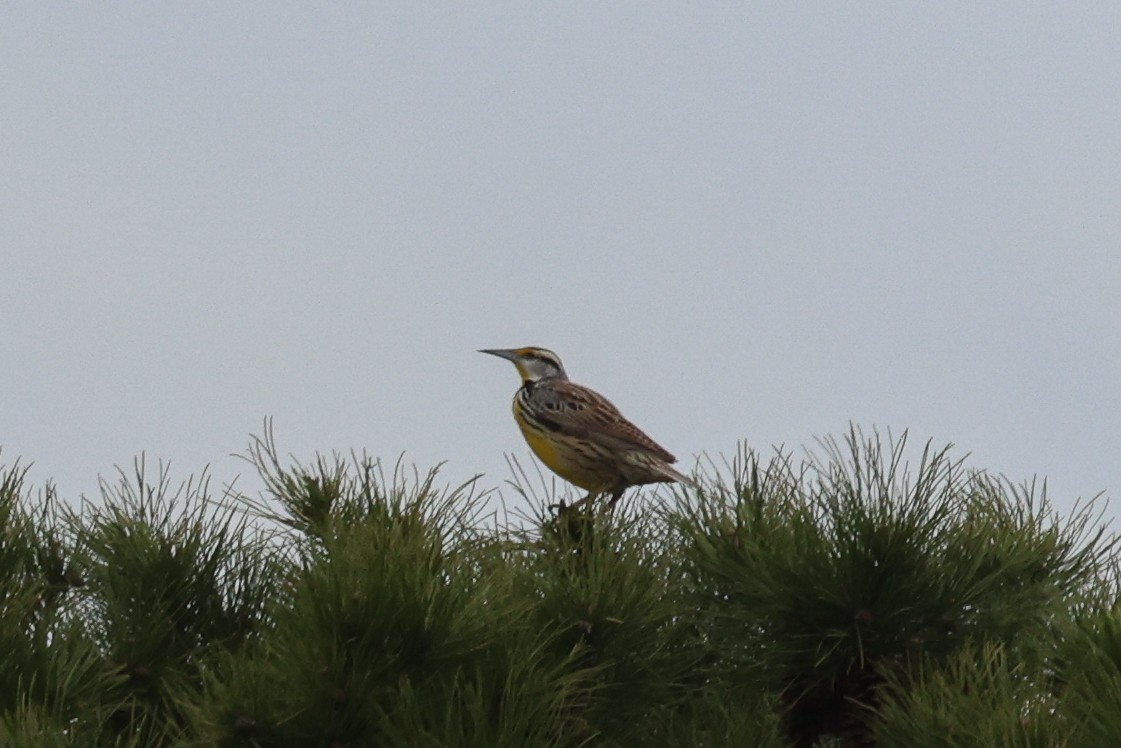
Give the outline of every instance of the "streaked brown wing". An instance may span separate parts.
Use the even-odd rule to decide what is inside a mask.
[[[569,381],[554,380],[539,383],[535,386],[532,397],[540,407],[538,416],[562,432],[600,443],[613,448],[639,449],[664,462],[673,463],[676,458],[623,416],[617,408],[603,396],[587,388]]]

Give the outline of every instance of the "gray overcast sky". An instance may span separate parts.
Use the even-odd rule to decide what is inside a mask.
[[[573,378],[602,392],[689,467],[696,453],[732,453],[741,439],[762,450],[780,442],[796,448],[855,423],[956,444],[971,464],[1020,479],[1046,475],[1056,504],[1121,489],[1121,335],[1121,3],[486,3],[182,3],[82,5],[28,1],[0,10],[0,211],[3,461],[32,460],[35,484],[54,477],[64,497],[96,494],[96,479],[139,453],[171,460],[177,478],[210,464],[222,482],[246,468],[233,458],[272,415],[281,449],[298,455],[355,447],[392,461],[402,451],[423,467],[444,459],[449,482],[483,471],[492,487],[508,478],[503,452],[528,453],[508,410],[518,379],[512,367],[475,349],[536,344],[557,350]]]

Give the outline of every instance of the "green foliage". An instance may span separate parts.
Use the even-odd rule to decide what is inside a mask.
[[[732,465],[731,481],[713,484],[701,499],[669,513],[689,548],[687,565],[707,644],[712,648],[713,676],[744,687],[779,693],[788,708],[787,722],[797,745],[812,746],[821,736],[838,735],[858,743],[866,739],[885,678],[908,672],[919,662],[944,663],[971,643],[990,642],[1014,650],[1035,646],[1049,635],[1049,626],[1101,571],[1100,558],[1112,551],[1085,511],[1063,525],[1055,520],[1044,498],[979,473],[967,472],[943,450],[925,449],[912,476],[904,463],[905,439],[889,444],[886,454],[879,438],[864,439],[854,430],[843,446],[826,441],[827,461],[812,460],[797,466],[782,454],[764,466],[750,453]]]
[[[102,722],[116,705],[108,694],[121,680],[107,665],[97,648],[86,636],[75,612],[84,580],[73,563],[73,541],[49,486],[42,492],[37,513],[30,511],[23,495],[25,471],[17,463],[0,474],[0,745],[92,745],[102,732]]]
[[[591,733],[607,744],[633,745],[660,733],[697,684],[695,673],[703,650],[697,645],[695,625],[682,611],[686,602],[680,582],[681,554],[662,527],[649,516],[635,513],[630,516],[586,516],[579,541],[548,531],[524,538],[524,550],[512,555],[506,563],[507,573],[513,573],[517,597],[534,601],[529,624],[536,629],[557,632],[551,643],[553,657],[559,662],[570,661],[584,670],[582,681],[588,694],[582,713]],[[545,530],[569,517],[537,518]]]
[[[204,744],[276,746],[307,745],[554,745],[570,718],[568,704],[576,698],[576,679],[543,655],[550,634],[528,626],[530,603],[512,594],[512,578],[503,572],[503,550],[495,539],[478,534],[474,521],[478,503],[469,485],[442,492],[434,488],[434,473],[408,480],[400,469],[388,480],[377,462],[357,455],[350,461],[318,459],[313,466],[282,466],[270,436],[254,442],[250,457],[267,483],[271,519],[290,530],[288,572],[269,612],[272,628],[251,647],[230,655],[214,673],[208,695],[195,707],[194,730]]]
[[[700,490],[633,497],[613,513],[546,507],[561,497],[516,486],[542,514],[511,520],[488,512],[493,497],[468,484],[442,489],[433,472],[388,471],[366,455],[318,457],[309,465],[281,458],[269,430],[246,453],[265,484],[263,496],[211,495],[206,477],[173,487],[165,468],[150,478],[142,460],[116,483],[102,483],[100,499],[69,510],[47,489],[39,502],[28,499],[18,464],[0,474],[0,745],[41,746],[670,746],[1065,746],[1121,745],[1121,639],[1115,546],[1087,505],[1065,520],[1053,514],[1042,491],[966,470],[944,450],[925,449],[909,469],[905,441],[851,434],[800,464],[781,452],[767,462],[745,449],[726,471],[712,470]]]
[[[142,458],[131,477],[122,472],[116,485],[102,481],[100,503],[87,503],[70,518],[86,582],[80,617],[108,666],[123,680],[112,692],[121,702],[107,720],[122,736],[143,738],[144,745],[156,745],[180,734],[184,726],[183,706],[198,695],[214,656],[239,649],[255,636],[265,620],[262,614],[278,578],[278,565],[264,535],[253,531],[244,513],[211,500],[205,474],[200,481],[187,480],[173,492],[167,470],[161,466],[155,481],[149,481]]]
[[[920,667],[916,678],[911,674],[894,673],[888,677],[891,685],[875,726],[876,745],[891,748],[968,748],[976,746],[999,748],[1057,748],[1066,745],[1067,726],[1052,715],[1056,703],[1047,690],[1045,673],[1030,671],[1024,663],[1014,663],[1006,649],[995,643],[978,647],[966,646],[945,661]]]
[[[1118,576],[1113,576],[1110,596],[1114,602],[1110,606],[1087,611],[1076,619],[1062,634],[1056,664],[1058,680],[1063,685],[1061,707],[1072,728],[1072,736],[1067,745],[1071,748],[1091,748],[1095,746],[1121,745],[1121,660],[1121,601],[1117,594]]]

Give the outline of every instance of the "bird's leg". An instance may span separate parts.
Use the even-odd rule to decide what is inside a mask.
[[[600,495],[600,492],[593,491],[589,491],[589,493],[584,497],[572,504],[570,508],[574,509],[585,505],[591,503],[594,499]]]
[[[608,502],[607,506],[608,512],[612,511],[615,505],[623,495],[626,489],[625,486],[615,490],[612,494]]]
[[[592,490],[587,495],[571,504],[567,503],[563,500],[556,504],[549,505],[549,509],[557,510],[559,515],[582,507],[590,502],[600,494]]]

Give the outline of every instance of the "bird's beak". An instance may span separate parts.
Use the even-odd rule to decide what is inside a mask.
[[[479,352],[496,356],[513,362],[517,360],[518,356],[516,352],[512,349],[480,349]]]

